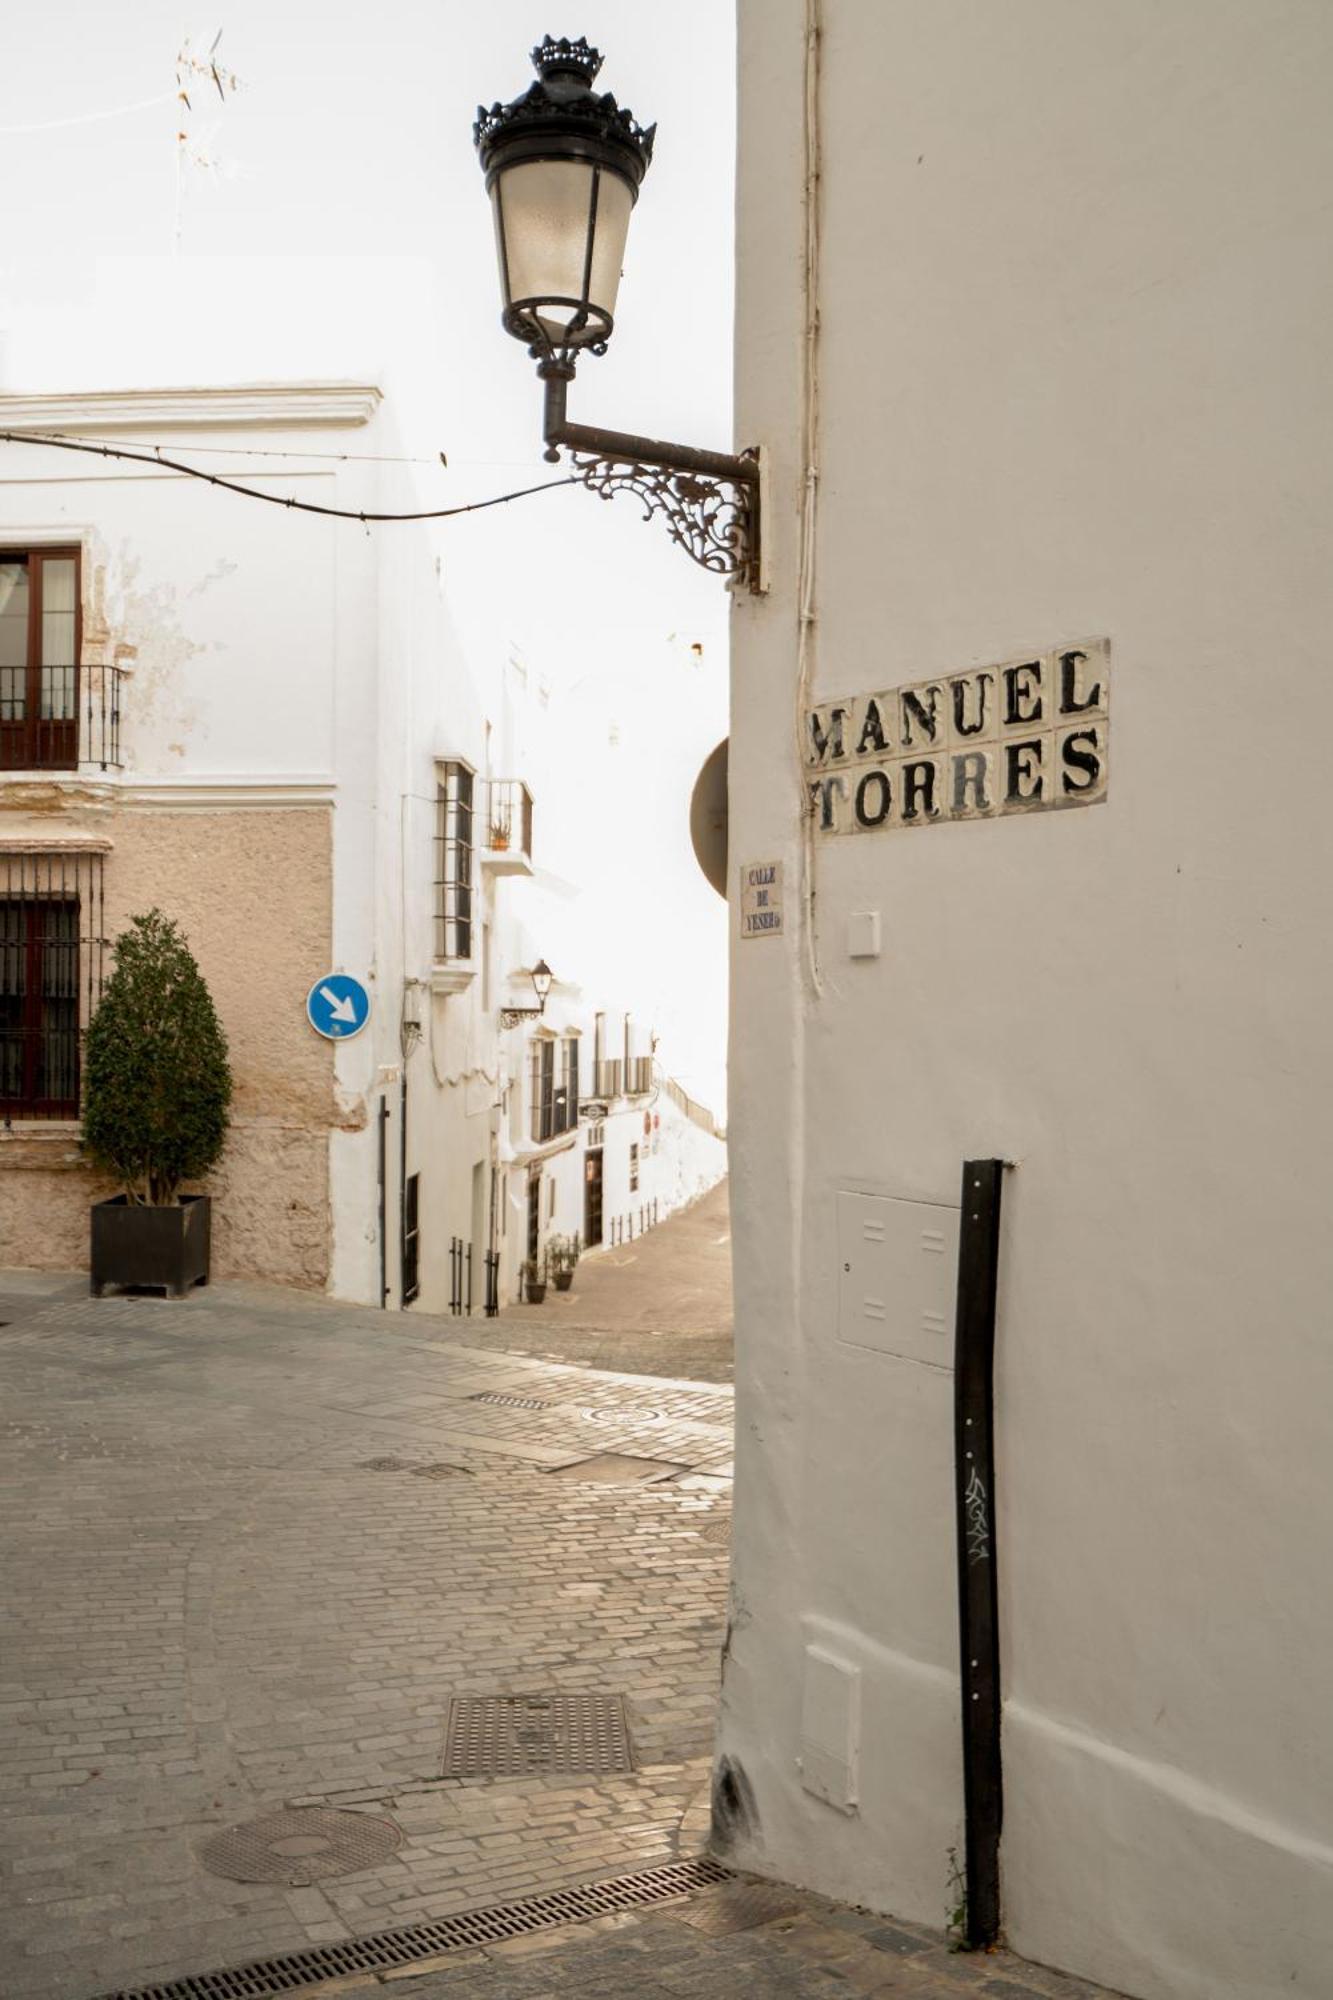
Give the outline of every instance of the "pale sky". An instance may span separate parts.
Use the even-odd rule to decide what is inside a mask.
[[[184,19],[175,0],[57,0],[28,14],[0,73],[0,172],[11,192],[0,259],[0,387],[11,392],[329,376],[390,379],[412,420],[400,448],[428,458],[445,449],[450,469],[417,474],[427,504],[448,505],[552,476],[540,457],[540,386],[523,348],[502,332],[491,222],[470,133],[477,105],[515,96],[533,79],[527,52],[545,33],[587,35],[607,57],[599,83],[659,130],[655,156],[633,219],[611,353],[584,362],[569,399],[574,419],[719,448],[730,448],[734,24],[730,0],[677,0],[672,8],[594,0],[565,15],[518,0],[382,0],[219,0],[217,13]],[[588,965],[587,987],[625,966],[625,997],[664,1031],[663,1054],[693,1092],[722,1109],[725,1021],[725,908],[698,875],[687,841],[688,791],[694,772],[726,729],[726,595],[625,498],[609,504],[572,490],[481,515],[446,531],[446,582],[462,639],[480,660],[517,644],[587,757],[570,779],[608,802],[605,821],[592,814],[586,863],[605,906],[607,967]],[[191,147],[218,164],[188,169],[178,196],[175,59],[185,33],[204,52],[221,26],[218,55],[243,84],[221,104],[210,82],[192,86]],[[384,504],[411,503],[389,476]]]

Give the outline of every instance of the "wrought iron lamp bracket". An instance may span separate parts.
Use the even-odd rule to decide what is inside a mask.
[[[511,1029],[520,1025],[526,1019],[540,1017],[544,1012],[544,1007],[505,1007],[500,1010],[500,1025],[502,1029]]]
[[[538,371],[547,386],[544,431],[547,459],[557,463],[562,446],[582,484],[605,500],[627,491],[643,503],[645,521],[657,513],[664,518],[672,540],[703,568],[758,593],[765,589],[761,566],[761,463],[759,451],[723,454],[574,423],[566,418],[566,387],[574,372],[572,361],[561,356],[542,361]]]

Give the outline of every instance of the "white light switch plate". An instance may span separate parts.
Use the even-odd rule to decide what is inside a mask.
[[[880,955],[881,948],[880,911],[849,912],[847,919],[847,945],[848,955],[853,958],[874,958]]]

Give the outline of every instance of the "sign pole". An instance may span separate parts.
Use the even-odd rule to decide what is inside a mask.
[[[995,1943],[1000,1929],[999,1849],[1002,1821],[1001,1704],[994,1478],[993,1371],[1003,1161],[966,1161],[963,1172],[955,1347],[955,1466],[968,1945],[979,1949]]]

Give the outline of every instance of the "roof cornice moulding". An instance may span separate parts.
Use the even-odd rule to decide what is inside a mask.
[[[261,428],[270,429],[348,428],[364,425],[375,415],[383,398],[378,386],[367,382],[309,381],[225,387],[96,391],[32,396],[0,396],[0,429],[42,432]]]
[[[223,810],[331,807],[336,803],[336,781],[330,776],[283,776],[261,777],[236,775],[199,779],[131,779],[123,786],[122,799],[133,809],[175,812],[214,812]]]

